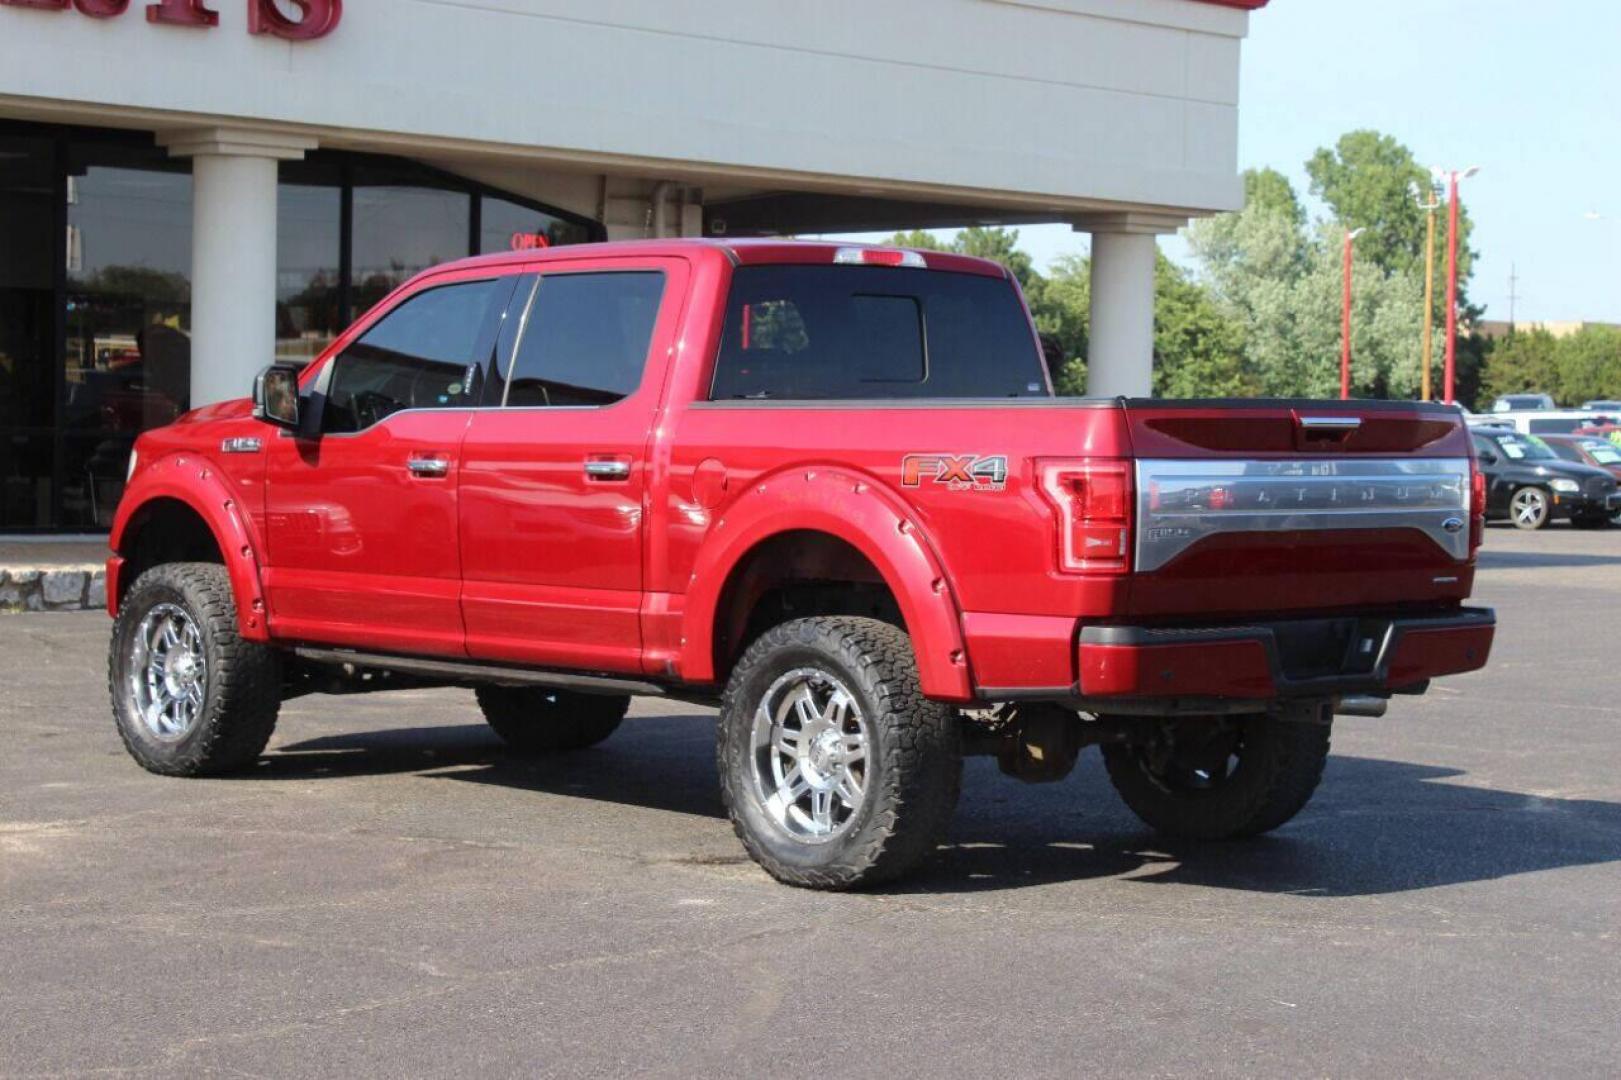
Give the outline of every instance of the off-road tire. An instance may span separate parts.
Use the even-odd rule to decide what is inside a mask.
[[[598,744],[614,733],[626,715],[630,702],[629,696],[586,694],[540,687],[480,686],[475,691],[478,703],[488,724],[514,752],[526,755],[556,754],[579,750]]]
[[[128,752],[143,768],[158,774],[189,777],[226,774],[250,766],[264,750],[275,728],[282,695],[281,659],[274,648],[240,638],[235,602],[226,568],[213,563],[172,563],[158,566],[140,575],[122,601],[112,631],[109,661],[109,691],[115,723]],[[198,628],[207,665],[207,677],[202,707],[190,731],[175,741],[158,740],[137,715],[131,681],[134,639],[146,614],[159,603],[179,606]]]
[[[797,619],[769,629],[749,646],[732,671],[724,692],[717,734],[717,762],[723,798],[735,831],[750,856],[773,877],[790,885],[827,890],[845,890],[893,880],[905,874],[934,852],[953,815],[960,789],[962,757],[957,710],[926,698],[920,689],[914,652],[906,632],[878,620],[848,615]],[[845,832],[836,838],[813,845],[791,836],[767,814],[753,778],[752,737],[755,714],[770,686],[786,673],[803,668],[829,673],[849,690],[870,727],[864,795]]]
[[[1108,776],[1125,803],[1143,822],[1163,834],[1190,839],[1217,840],[1256,836],[1282,826],[1306,806],[1319,784],[1330,749],[1331,725],[1326,718],[1321,722],[1254,717],[1241,721],[1242,743],[1231,776],[1211,790],[1174,790],[1151,769],[1143,746],[1128,744],[1104,744],[1103,750]]]

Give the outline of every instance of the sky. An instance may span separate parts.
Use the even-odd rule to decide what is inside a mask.
[[[1463,185],[1463,200],[1475,222],[1474,246],[1480,254],[1469,296],[1487,307],[1487,319],[1508,319],[1511,272],[1517,276],[1517,321],[1621,321],[1621,54],[1621,0],[1273,0],[1251,17],[1249,39],[1244,43],[1240,111],[1240,167],[1276,167],[1307,197],[1309,184],[1303,164],[1318,147],[1331,145],[1346,131],[1369,127],[1394,136],[1413,150],[1420,163],[1459,169],[1478,164],[1483,171]],[[1062,225],[1021,228],[1021,243],[1043,268],[1059,255],[1086,251],[1086,237]],[[1169,256],[1185,262],[1187,245],[1176,236],[1160,241]]]

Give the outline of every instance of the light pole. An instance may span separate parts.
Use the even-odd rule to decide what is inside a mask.
[[[1420,208],[1426,212],[1427,226],[1425,291],[1421,362],[1422,382],[1421,400],[1429,401],[1432,396],[1433,347],[1432,343],[1434,307],[1433,303],[1435,247],[1435,212],[1441,205],[1439,194],[1432,184],[1426,194],[1422,194],[1416,182],[1413,186],[1413,194]]]
[[[1432,175],[1447,182],[1449,194],[1448,275],[1447,308],[1444,378],[1444,400],[1448,405],[1454,402],[1456,359],[1459,223],[1459,181],[1475,176],[1480,169],[1477,165],[1461,171],[1432,168]]]
[[[1341,377],[1340,398],[1347,401],[1350,396],[1350,367],[1351,359],[1353,242],[1367,230],[1360,228],[1355,230],[1347,230],[1344,237],[1342,327]]]

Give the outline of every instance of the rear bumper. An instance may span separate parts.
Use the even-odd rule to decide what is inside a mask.
[[[1487,662],[1495,631],[1495,614],[1490,609],[1466,608],[1441,616],[1279,620],[1245,625],[1186,628],[1150,628],[1126,625],[1094,625],[1081,628],[1074,647],[1075,666],[1062,677],[1074,680],[1065,685],[981,686],[977,695],[984,700],[1041,699],[1119,702],[1177,699],[1239,702],[1420,691],[1428,679],[1480,669]]]

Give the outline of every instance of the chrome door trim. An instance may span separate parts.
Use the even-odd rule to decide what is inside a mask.
[[[628,461],[614,460],[587,460],[584,464],[584,472],[588,478],[596,480],[621,480],[630,478],[631,466]]]
[[[448,475],[450,468],[450,460],[445,457],[414,457],[407,460],[407,467],[410,473],[414,476],[425,478],[442,478]]]

